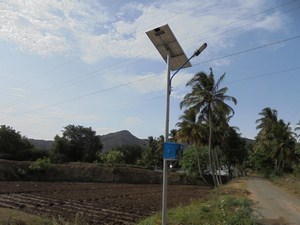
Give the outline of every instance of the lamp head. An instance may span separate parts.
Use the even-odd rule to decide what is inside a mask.
[[[207,46],[207,43],[204,43],[200,48],[195,51],[194,56],[198,56]]]

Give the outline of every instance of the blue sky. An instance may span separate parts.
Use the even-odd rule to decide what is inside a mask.
[[[238,104],[234,106],[235,114],[229,124],[239,127],[242,136],[252,138],[257,134],[255,121],[259,118],[258,114],[265,106],[278,110],[278,117],[294,126],[300,119],[300,24],[300,0],[294,0],[205,0],[156,0],[152,1],[90,0],[81,1],[71,0],[58,1],[52,0],[34,1],[12,0],[1,0],[0,5],[0,78],[0,123],[12,127],[29,138],[52,140],[65,126],[72,124],[90,127],[101,135],[126,129],[139,138],[164,134],[165,114],[166,65],[145,32],[168,23],[188,58],[201,45],[205,42],[209,45],[199,56],[191,60],[192,67],[181,70],[173,79],[171,100],[170,129],[174,128],[182,112],[179,108],[179,104],[185,94],[190,90],[184,85],[196,73],[201,71],[208,72],[211,66],[217,78],[226,72],[226,76],[223,85],[229,88],[228,94],[237,98]]]

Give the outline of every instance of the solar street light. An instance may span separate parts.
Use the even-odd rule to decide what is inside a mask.
[[[167,84],[166,107],[165,135],[165,142],[168,142],[169,130],[169,114],[170,104],[171,84],[172,78],[183,68],[187,68],[192,66],[189,61],[194,57],[199,55],[207,46],[206,42],[198,49],[194,53],[189,59],[182,49],[175,36],[168,25],[168,24],[161,26],[147,32],[146,33],[164,60],[167,64]],[[163,183],[162,206],[162,225],[167,225],[167,181],[168,159],[164,157],[163,162]],[[171,77],[170,75],[170,70],[175,71]]]

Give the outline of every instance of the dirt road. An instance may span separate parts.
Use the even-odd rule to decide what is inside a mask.
[[[247,184],[247,189],[251,192],[250,196],[256,203],[257,201],[256,209],[266,220],[266,224],[287,225],[300,225],[300,200],[296,197],[286,193],[277,187],[267,180],[263,178],[259,177],[249,177]]]

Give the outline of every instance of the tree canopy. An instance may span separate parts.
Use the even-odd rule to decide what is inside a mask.
[[[79,125],[77,126],[73,125],[69,125],[63,128],[62,134],[62,138],[57,134],[54,139],[53,152],[55,156],[63,161],[75,161],[92,162],[97,159],[97,153],[101,151],[102,147],[103,147],[99,136],[97,136],[95,131],[93,131],[91,127],[84,127]]]
[[[17,131],[11,127],[5,125],[1,125],[0,130],[0,158],[6,159],[19,160],[29,160],[31,156],[31,151],[33,148],[27,137],[23,136]]]
[[[258,123],[257,128],[259,130],[254,147],[254,152],[252,156],[252,161],[256,168],[262,170],[272,170],[276,172],[276,173],[280,173],[284,171],[284,169],[290,168],[294,163],[298,161],[296,150],[296,134],[292,130],[289,123],[286,124],[283,120],[277,118],[277,110],[266,107],[258,114],[262,117],[255,121]]]
[[[221,181],[216,174],[220,167],[217,153],[215,147],[220,141],[216,135],[220,128],[223,130],[229,127],[228,122],[229,118],[234,112],[233,108],[225,102],[232,102],[236,105],[237,101],[234,97],[225,94],[229,89],[226,87],[220,87],[225,77],[225,72],[216,82],[212,69],[210,69],[210,75],[203,72],[198,73],[185,85],[191,88],[190,92],[184,96],[184,98],[180,104],[180,108],[186,108],[185,113],[181,118],[182,122],[178,123],[180,127],[178,132],[181,139],[191,142],[196,145],[204,145],[203,140],[208,140],[209,167],[216,187],[222,182]]]

